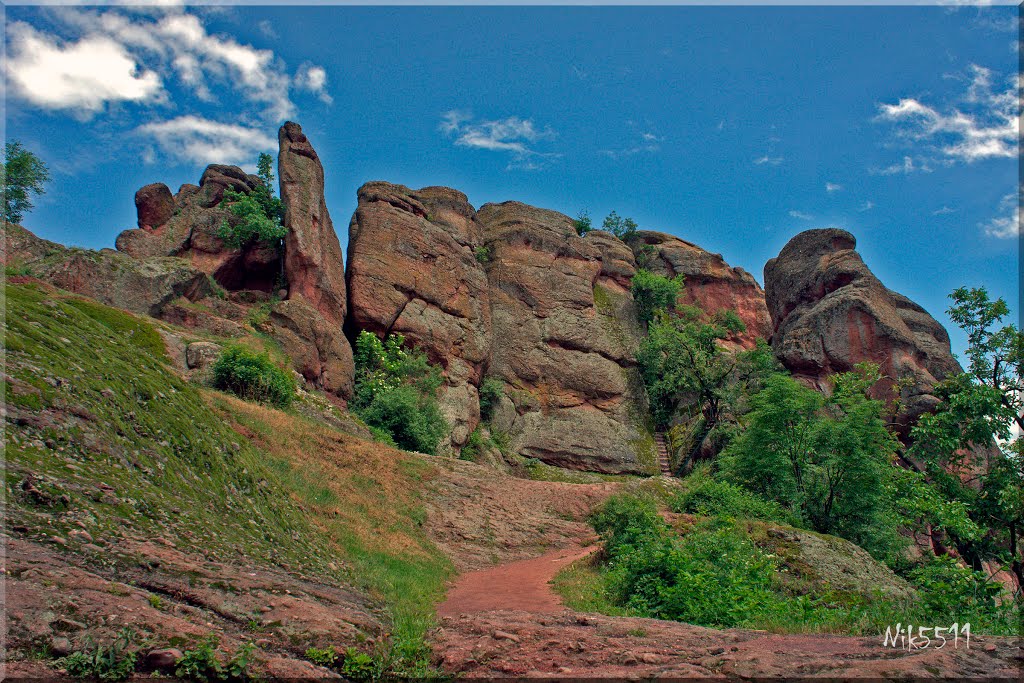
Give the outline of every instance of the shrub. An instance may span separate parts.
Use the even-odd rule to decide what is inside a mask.
[[[194,648],[186,650],[176,664],[175,677],[197,681],[206,682],[217,680],[226,680],[227,673],[218,656],[217,649],[218,640],[214,633],[201,640]]]
[[[257,353],[239,345],[232,345],[223,350],[213,366],[213,382],[215,387],[231,392],[245,399],[266,402],[281,408],[287,407],[295,396],[295,382],[288,372],[274,364],[266,352]]]
[[[574,222],[575,229],[578,235],[582,237],[584,236],[593,230],[592,222],[588,212],[585,210],[581,210]]]
[[[435,454],[439,442],[450,428],[438,407],[436,395],[442,381],[439,367],[431,365],[423,352],[404,348],[404,336],[396,334],[388,336],[384,341],[368,331],[362,331],[357,338],[354,355],[356,368],[355,387],[352,408],[377,435],[385,432],[396,446],[429,454]]]
[[[227,205],[232,214],[239,220],[232,222],[224,219],[217,234],[229,247],[240,248],[254,241],[280,247],[281,240],[287,235],[287,229],[282,225],[283,209],[280,199],[273,196],[272,184],[274,179],[272,171],[272,159],[269,154],[261,153],[257,162],[260,184],[249,193],[242,193],[229,188],[224,191],[221,205]]]
[[[485,377],[479,388],[479,406],[481,419],[487,421],[492,417],[493,411],[504,394],[504,383],[499,379],[492,377]]]
[[[376,658],[353,647],[348,647],[341,658],[340,672],[347,678],[358,681],[374,680],[382,676],[384,667],[380,658]]]
[[[493,251],[491,247],[487,246],[479,246],[474,249],[474,254],[477,261],[482,264],[487,264],[493,259]]]
[[[126,628],[120,631],[110,646],[94,645],[86,650],[73,653],[64,659],[63,665],[69,676],[79,678],[94,678],[107,681],[120,681],[129,678],[134,672],[137,654],[132,648],[134,633]]]
[[[757,519],[780,522],[797,526],[800,520],[776,502],[766,500],[732,483],[713,479],[703,471],[696,471],[686,479],[686,488],[674,495],[670,502],[670,506],[674,512],[694,514],[713,517],[729,517],[737,519]]]
[[[460,459],[472,461],[478,456],[486,444],[479,426],[468,436],[466,444],[461,448]]]
[[[1002,585],[991,580],[984,574],[959,565],[956,560],[948,556],[932,558],[929,562],[910,571],[907,578],[918,590],[924,611],[934,623],[970,622],[977,627],[979,622],[990,621],[997,613],[997,600],[1004,591]]]
[[[683,284],[683,276],[679,275],[671,279],[651,273],[643,268],[637,270],[632,280],[631,290],[636,307],[639,320],[644,324],[648,324],[653,320],[656,310],[671,310],[675,308],[677,298],[682,290]]]
[[[333,646],[329,646],[321,649],[313,647],[308,648],[305,653],[306,659],[315,664],[326,667],[332,667],[338,658],[338,656]]]

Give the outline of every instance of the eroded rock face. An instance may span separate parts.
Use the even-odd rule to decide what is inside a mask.
[[[684,276],[684,302],[698,306],[709,314],[728,309],[734,310],[746,326],[746,332],[734,336],[732,341],[745,348],[752,348],[757,338],[768,339],[771,333],[771,320],[765,302],[765,294],[752,275],[741,268],[728,266],[720,254],[713,254],[691,243],[668,234],[650,231],[639,231],[640,242],[653,248],[648,268],[651,272],[668,277]]]
[[[603,265],[602,250],[594,241],[577,237],[571,218],[558,213],[513,202],[486,205],[476,214],[493,257],[488,266],[493,339],[489,373],[505,381],[507,399],[499,408],[494,427],[508,432],[514,452],[562,467],[608,472],[653,472],[656,467],[651,437],[642,424],[645,407],[636,382],[633,351],[609,322],[615,308],[609,305],[604,316],[595,302],[595,287],[604,271],[613,282],[615,267]],[[620,252],[621,259],[606,258],[608,263],[629,260]]]
[[[94,299],[102,303],[145,315],[159,316],[165,307],[177,298],[196,300],[212,294],[212,286],[206,274],[179,258],[155,257],[136,259],[109,249],[100,250],[70,249],[37,237],[20,226],[5,223],[6,263],[23,267],[33,276],[66,290]]]
[[[869,361],[878,364],[886,378],[873,390],[878,398],[892,399],[895,380],[909,378],[911,385],[900,392],[903,408],[897,418],[903,438],[921,413],[933,409],[939,400],[931,394],[935,382],[962,370],[950,351],[950,341],[945,329],[920,306],[885,287],[866,266],[856,250],[856,241],[852,234],[837,228],[805,231],[794,237],[764,269],[767,302],[773,323],[772,346],[776,356],[794,375],[822,391],[829,391],[828,375],[852,370],[858,362]]]
[[[340,328],[344,322],[347,306],[344,263],[341,249],[324,197],[324,170],[316,152],[298,124],[287,121],[279,131],[279,146],[278,172],[280,177],[281,197],[286,209],[283,224],[289,229],[285,241],[285,275],[288,285],[288,298],[302,297],[327,320]]]
[[[325,391],[345,397],[351,397],[354,372],[352,350],[340,326],[325,318],[303,298],[299,297],[275,303],[270,312],[271,334],[281,345],[284,351],[292,360],[293,366],[304,378]]]
[[[359,189],[357,209],[349,227],[348,265],[349,325],[352,330],[368,330],[381,336],[399,332],[444,369],[445,381],[440,400],[442,410],[453,429],[451,440],[454,447],[462,446],[479,421],[479,401],[477,389],[483,377],[490,350],[491,316],[484,258],[477,258],[477,249],[483,247],[481,231],[475,219],[475,211],[462,193],[446,188],[430,187],[415,191],[403,186],[371,181]]]

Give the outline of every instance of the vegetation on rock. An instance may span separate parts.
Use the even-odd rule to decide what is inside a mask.
[[[683,288],[683,277],[679,276],[670,279],[650,272],[642,268],[637,270],[631,281],[631,291],[636,308],[638,320],[644,325],[648,325],[652,322],[657,311],[664,311],[669,312],[675,310],[677,299]]]
[[[281,200],[274,196],[273,187],[274,178],[272,156],[261,152],[257,162],[259,182],[251,193],[238,192],[230,188],[225,189],[221,205],[227,206],[238,220],[222,222],[217,234],[231,248],[241,248],[253,242],[257,242],[280,248],[282,239],[287,235],[287,229],[282,225],[283,209]]]
[[[356,366],[355,389],[352,408],[369,426],[388,435],[399,448],[435,455],[440,441],[448,432],[448,425],[440,411],[436,396],[442,382],[440,368],[430,364],[423,352],[404,348],[405,338],[399,334],[390,335],[383,341],[371,332],[362,331],[356,340],[354,357]]]

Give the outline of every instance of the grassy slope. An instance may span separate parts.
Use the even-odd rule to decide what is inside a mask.
[[[385,602],[393,618],[395,644],[415,657],[452,567],[420,529],[424,516],[417,494],[433,468],[420,458],[352,438],[299,415],[262,408],[185,382],[170,369],[160,336],[144,319],[33,283],[8,284],[5,290],[7,368],[4,380],[11,421],[7,425],[8,526],[30,537],[68,535],[72,519],[82,521],[92,537],[160,536],[185,546],[198,546],[212,559],[275,565],[329,583],[344,582],[358,584]],[[30,474],[50,503],[44,507],[22,492],[21,484]],[[109,558],[113,562],[135,562],[139,558]]]

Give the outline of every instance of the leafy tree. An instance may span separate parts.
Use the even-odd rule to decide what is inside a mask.
[[[18,224],[22,221],[24,213],[34,208],[30,195],[38,196],[45,192],[44,184],[49,181],[50,177],[46,164],[33,153],[25,148],[17,141],[8,141],[5,145],[5,161],[0,170],[4,191],[4,219],[9,222]]]
[[[282,239],[287,235],[287,229],[282,225],[283,213],[283,206],[280,199],[274,196],[273,189],[274,176],[272,171],[273,161],[269,154],[261,153],[257,162],[258,176],[261,182],[249,193],[239,192],[230,188],[225,189],[221,204],[228,206],[230,211],[240,220],[233,224],[225,219],[218,230],[218,236],[233,248],[241,248],[252,242],[257,241],[280,248]]]
[[[1024,427],[1022,363],[1024,359],[1024,336],[1014,324],[1002,325],[1010,310],[1003,299],[991,300],[985,288],[958,288],[949,296],[954,302],[947,313],[968,335],[968,373],[947,378],[934,389],[941,402],[935,411],[920,418],[911,433],[912,445],[908,453],[911,460],[921,463],[928,478],[949,504],[963,504],[970,513],[972,521],[986,531],[980,536],[948,529],[958,550],[978,570],[985,558],[1008,564],[1020,582],[1024,585],[1024,566],[1021,559],[1021,533],[1024,528],[1024,458],[1019,430]]]
[[[655,312],[659,310],[670,311],[675,309],[677,298],[683,288],[683,275],[670,279],[663,276],[656,275],[642,268],[636,271],[631,283],[631,290],[636,307],[639,320],[644,324],[648,324],[653,320]]]
[[[768,378],[763,389],[752,398],[753,409],[747,417],[747,428],[739,434],[722,455],[722,468],[729,478],[762,496],[793,509],[814,530],[846,537],[877,555],[887,555],[897,541],[892,516],[892,473],[897,441],[885,426],[883,402],[868,398],[867,391],[881,378],[875,365],[861,364],[855,372],[836,375],[832,396],[828,398],[782,374]]]
[[[589,213],[585,210],[581,210],[574,221],[574,225],[577,233],[580,237],[584,236],[593,230],[592,222]]]
[[[621,240],[628,243],[636,237],[638,226],[634,219],[620,217],[614,209],[603,221],[602,228],[610,232]]]

